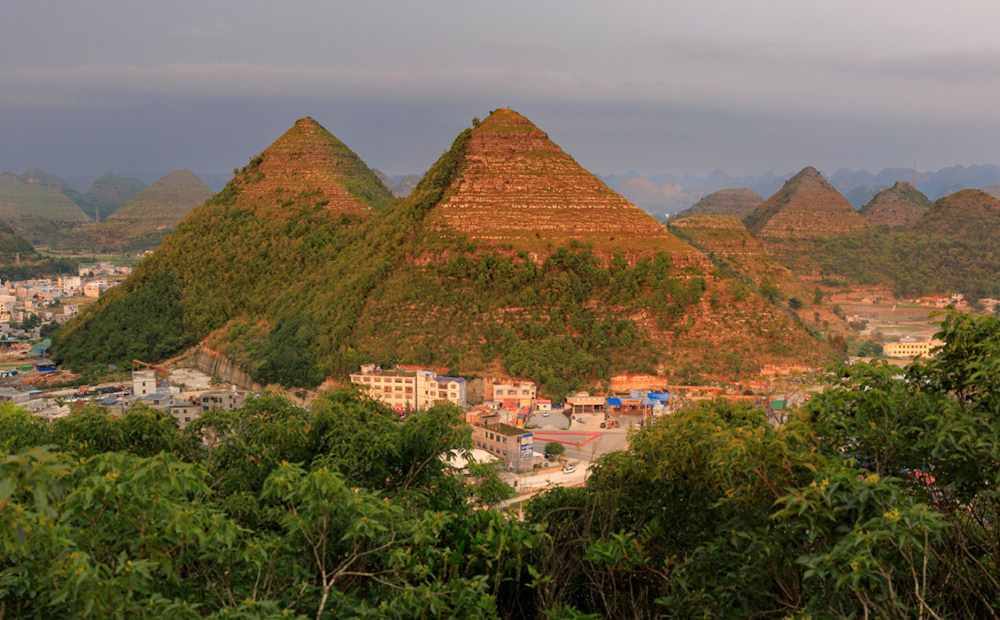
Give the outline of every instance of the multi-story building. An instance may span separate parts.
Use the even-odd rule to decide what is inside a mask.
[[[898,342],[892,343],[888,343],[883,346],[883,352],[887,357],[908,358],[918,356],[928,356],[932,349],[943,345],[945,342],[934,339],[905,339]]]
[[[475,447],[485,450],[501,459],[507,466],[515,471],[529,470],[533,468],[534,456],[533,433],[504,423],[487,423],[480,425],[473,426],[473,440]]]
[[[169,412],[176,420],[180,429],[184,429],[191,422],[199,418],[202,413],[202,408],[200,403],[185,401],[174,401],[169,408]]]
[[[363,365],[360,373],[350,375],[352,383],[364,386],[368,389],[369,395],[397,411],[401,412],[426,409],[439,401],[447,401],[462,407],[466,407],[466,383],[463,378],[438,376],[434,371],[426,370],[407,371],[401,370],[382,370],[374,365]]]
[[[245,391],[216,389],[204,392],[197,398],[202,412],[206,412],[215,409],[227,410],[227,411],[241,408],[245,405],[247,393]]]
[[[98,297],[105,291],[113,285],[106,280],[100,279],[86,282],[83,286],[83,292],[86,297]]]
[[[142,397],[156,392],[158,388],[156,374],[156,370],[140,370],[132,372],[133,395],[137,397]]]
[[[510,409],[527,409],[531,407],[537,395],[537,390],[535,384],[530,382],[516,382],[512,383],[493,383],[493,401],[500,403],[504,407]]]

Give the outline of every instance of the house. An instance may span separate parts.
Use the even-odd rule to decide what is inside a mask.
[[[35,369],[40,373],[49,372],[53,372],[57,370],[56,364],[50,360],[46,359],[41,360],[37,360],[34,364]]]
[[[492,386],[492,400],[499,403],[504,407],[508,409],[529,409],[532,405],[537,395],[537,390],[535,384],[531,382],[514,382],[512,383],[494,383]]]
[[[507,467],[515,471],[532,470],[534,463],[534,454],[533,433],[504,423],[487,423],[481,425],[473,426],[473,443],[475,447],[484,450],[500,459]]]
[[[134,402],[138,402],[151,408],[162,411],[167,411],[173,403],[173,395],[166,392],[156,392],[137,397]]]
[[[177,422],[180,429],[184,429],[191,422],[198,419],[202,413],[202,406],[199,402],[181,401],[175,401],[170,405],[168,410],[170,414]]]
[[[599,413],[604,413],[606,402],[605,396],[592,396],[584,391],[571,396],[567,397],[566,401],[567,405],[570,409],[571,415],[584,413],[588,414]]]
[[[227,411],[242,408],[245,404],[247,392],[235,390],[225,390],[217,389],[204,392],[198,397],[198,403],[202,412],[218,409]]]

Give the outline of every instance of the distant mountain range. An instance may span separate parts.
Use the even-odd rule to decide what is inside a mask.
[[[601,177],[605,183],[654,215],[664,216],[676,213],[693,205],[704,196],[722,189],[749,188],[766,200],[781,188],[784,182],[793,176],[792,171],[779,176],[771,173],[755,176],[733,176],[721,171],[715,171],[705,177],[686,175],[662,174],[645,177],[633,171],[623,175],[605,175]],[[855,209],[859,209],[870,201],[879,192],[889,188],[898,182],[909,182],[933,201],[962,189],[983,189],[992,184],[1000,184],[1000,166],[990,165],[954,166],[931,172],[917,172],[904,168],[885,168],[878,173],[842,168],[833,173],[823,175],[849,202]]]

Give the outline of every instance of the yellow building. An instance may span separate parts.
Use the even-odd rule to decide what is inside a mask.
[[[530,382],[516,382],[509,384],[504,384],[496,383],[492,385],[493,395],[492,400],[501,404],[508,409],[528,409],[532,406],[537,394],[537,389],[535,384]]]
[[[887,357],[902,358],[910,358],[918,356],[929,356],[932,349],[943,345],[945,342],[935,339],[906,339],[893,343],[888,343],[883,346],[883,352]]]
[[[361,372],[350,376],[352,383],[367,387],[369,395],[397,411],[401,412],[426,409],[439,401],[447,401],[462,407],[466,407],[466,383],[463,378],[449,377],[440,377],[433,371],[426,370],[406,371],[396,369],[392,370],[384,370],[372,364],[362,366]]]

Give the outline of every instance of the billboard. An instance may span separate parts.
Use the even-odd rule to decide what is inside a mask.
[[[519,457],[522,459],[529,459],[533,457],[533,434],[530,433],[522,435],[519,440]]]

